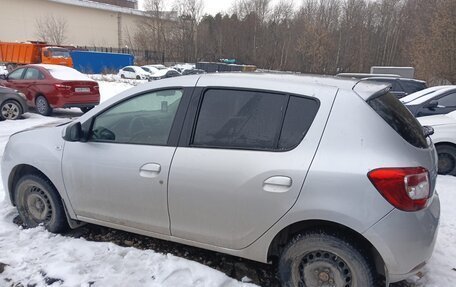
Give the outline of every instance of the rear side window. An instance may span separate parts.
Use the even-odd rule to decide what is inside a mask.
[[[318,109],[318,102],[311,99],[293,96],[263,92],[213,89],[205,93],[200,110],[192,144],[193,146],[263,150],[288,150],[298,145],[307,132],[311,125]]]
[[[405,140],[416,147],[421,148],[427,148],[428,146],[422,127],[419,123],[402,103],[393,95],[389,93],[384,94],[384,95],[368,100],[368,104]]]
[[[304,137],[311,126],[318,110],[319,104],[316,100],[301,97],[291,96],[288,105],[279,142],[279,149],[286,150],[290,149],[298,145]]]

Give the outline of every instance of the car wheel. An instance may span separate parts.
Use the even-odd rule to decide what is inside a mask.
[[[136,76],[136,77],[137,80],[141,80],[141,77],[140,76]]]
[[[48,116],[52,113],[52,109],[49,104],[47,100],[44,96],[38,96],[35,101],[36,107],[37,112],[42,115],[47,116]]]
[[[438,173],[444,175],[456,175],[456,148],[452,146],[448,145],[439,145],[435,148],[437,149],[438,157]]]
[[[24,175],[18,182],[15,187],[15,201],[19,215],[26,226],[32,228],[42,224],[49,231],[57,233],[65,231],[68,227],[68,225],[62,201],[56,190],[48,180],[38,175]]]
[[[81,107],[80,109],[83,113],[87,113],[89,111],[94,108],[94,106],[91,106],[87,107]]]
[[[122,73],[121,75],[121,78],[124,79],[125,79],[125,77]]]
[[[19,118],[22,115],[23,111],[22,107],[17,101],[13,100],[5,100],[0,106],[0,119],[3,120],[15,120]]]
[[[365,257],[357,249],[347,242],[335,236],[327,234],[323,232],[300,235],[295,238],[285,248],[279,260],[279,276],[283,287],[306,287],[323,286],[346,287],[357,287],[374,286],[374,279],[371,267]]]

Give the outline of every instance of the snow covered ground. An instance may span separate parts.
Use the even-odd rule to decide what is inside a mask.
[[[229,287],[254,285],[235,281],[220,272],[198,263],[171,255],[165,255],[149,250],[141,250],[130,247],[121,247],[112,243],[102,242],[94,242],[52,234],[41,228],[23,230],[12,222],[17,213],[4,199],[4,190],[0,179],[0,286],[21,286],[15,284],[20,283],[24,286],[95,286],[186,286]],[[437,187],[441,199],[442,211],[441,225],[435,252],[426,268],[422,278],[412,278],[410,281],[421,287],[455,287],[456,276],[456,177],[440,176]],[[0,159],[9,136],[14,132],[41,124],[56,121],[56,117],[44,117],[28,112],[23,120],[0,122]],[[114,81],[99,81],[102,101],[130,87],[136,83]],[[77,108],[70,111],[56,111],[58,117],[77,116],[81,114]]]

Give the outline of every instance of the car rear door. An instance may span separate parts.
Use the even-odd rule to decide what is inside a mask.
[[[44,76],[38,69],[32,68],[27,68],[24,74],[22,83],[24,87],[24,93],[26,96],[29,105],[33,105],[34,98],[35,96],[39,91],[39,81],[43,81],[45,77]]]
[[[330,109],[330,103],[320,103],[316,98],[257,90],[252,90],[213,88],[201,90],[192,100],[191,108],[188,112],[181,141],[174,157],[170,174],[169,197],[169,205],[172,236],[231,249],[242,249],[256,240],[288,211],[296,201],[315,152]],[[336,90],[332,88],[329,100],[335,96]]]

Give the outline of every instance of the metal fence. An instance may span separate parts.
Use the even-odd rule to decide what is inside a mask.
[[[81,50],[97,52],[118,53],[128,54],[132,54],[135,58],[135,63],[142,65],[146,64],[165,63],[165,53],[162,51],[156,51],[136,49],[124,48],[105,47],[89,46],[77,46],[76,49]]]

